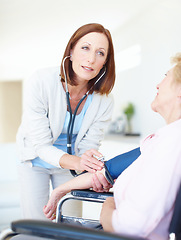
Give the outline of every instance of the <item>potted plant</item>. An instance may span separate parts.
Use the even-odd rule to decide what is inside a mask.
[[[127,133],[132,133],[132,129],[131,120],[134,114],[134,105],[132,103],[129,103],[124,107],[123,111],[126,116],[127,124],[126,134]]]

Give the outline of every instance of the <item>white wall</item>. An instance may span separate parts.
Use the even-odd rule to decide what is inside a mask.
[[[37,68],[47,66],[59,65],[66,44],[70,37],[77,28],[84,24],[92,22],[97,22],[102,24],[108,29],[112,30],[119,26],[128,20],[130,16],[134,15],[135,9],[143,9],[147,3],[152,2],[157,0],[138,0],[138,4],[131,0],[113,0],[113,2],[106,0],[91,0],[91,2],[86,2],[83,0],[30,0],[0,0],[0,74],[0,79],[23,78]],[[135,8],[129,7],[134,3],[137,7]]]
[[[139,131],[144,135],[148,134],[164,124],[164,122],[160,116],[152,111],[150,107],[150,104],[156,94],[156,86],[162,79],[167,70],[171,67],[170,62],[170,57],[177,52],[181,50],[181,4],[181,0],[165,0],[163,1],[157,1],[157,4],[151,6],[144,12],[133,19],[123,27],[114,32],[114,36],[117,54],[118,53],[135,45],[139,45],[141,49],[141,63],[137,66],[131,69],[119,72],[117,75],[116,85],[113,92],[115,97],[116,105],[114,116],[120,111],[120,106],[128,101],[132,101],[136,107],[136,114],[133,121],[134,129],[137,133]]]
[[[170,66],[169,61],[169,57],[181,50],[181,0],[94,0],[87,2],[79,0],[0,0],[0,81],[25,80],[35,69],[48,66],[59,65],[66,43],[73,32],[80,26],[89,22],[98,22],[102,24],[111,31],[115,48],[116,60],[120,52],[124,59],[116,61],[117,71],[117,75],[116,84],[113,90],[115,101],[114,119],[121,113],[121,106],[129,101],[133,102],[136,108],[136,113],[133,120],[133,128],[135,132],[139,132],[143,135],[150,133],[163,124],[163,120],[156,114],[151,111],[150,104],[156,93],[156,84],[162,79],[164,74]],[[8,167],[8,173],[12,171],[15,175],[7,174],[6,169],[2,175],[1,183],[12,181],[13,176],[17,181],[17,176],[14,165],[7,165],[9,160],[14,162],[18,161],[16,154],[14,154],[14,144],[0,145],[2,170]],[[126,63],[131,64],[133,57],[126,50],[135,45],[140,47],[140,56],[141,61],[139,65],[133,68],[122,71],[118,70]],[[123,53],[130,57],[128,61]],[[8,151],[11,155],[6,155]],[[5,213],[7,217],[7,211]]]
[[[113,91],[115,98],[115,103],[114,119],[120,111],[121,106],[127,102],[132,101],[137,109],[133,121],[134,132],[140,132],[144,135],[158,127],[163,123],[160,117],[153,113],[150,108],[150,104],[156,93],[155,87],[169,67],[169,57],[176,52],[181,50],[180,39],[181,41],[181,19],[180,14],[181,4],[181,0],[141,0],[135,1],[131,0],[125,1],[116,0],[110,1],[100,0],[99,3],[95,0],[88,4],[81,0],[77,1],[71,1],[69,5],[66,5],[69,1],[63,0],[38,0],[34,1],[24,0],[0,0],[0,14],[1,18],[0,27],[0,80],[9,80],[24,79],[36,69],[40,67],[59,65],[66,43],[73,32],[79,26],[88,22],[99,22],[111,30],[116,54],[136,44],[141,47],[141,64],[134,68],[123,71],[117,73],[116,85]],[[134,10],[139,6],[140,9],[139,14],[135,15]],[[116,62],[118,68],[121,62]],[[133,16],[133,18],[129,18],[129,14]]]

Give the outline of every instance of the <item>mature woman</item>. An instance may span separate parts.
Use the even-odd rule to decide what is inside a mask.
[[[100,220],[104,230],[126,235],[142,237],[153,240],[164,240],[168,239],[168,227],[173,213],[174,203],[181,180],[181,52],[173,58],[175,66],[168,71],[161,83],[157,85],[158,92],[152,104],[153,111],[158,112],[165,120],[167,125],[150,135],[141,143],[140,147],[141,153],[138,157],[117,179],[113,188],[115,197],[107,199],[103,205],[101,213]],[[105,179],[102,174],[97,172],[96,174],[87,173],[76,178],[60,186],[54,190],[48,204],[44,208],[45,216],[51,219],[54,219],[55,208],[59,199],[72,189],[80,189],[92,187],[100,189],[99,184],[103,184],[105,189],[110,186],[105,184]],[[120,168],[122,172],[122,161],[120,161]],[[92,180],[94,176],[94,185]],[[123,159],[121,154],[120,159]],[[119,157],[118,155],[117,162]]]
[[[69,41],[65,50],[61,65],[61,70],[58,68],[51,68],[39,70],[27,81],[22,122],[17,135],[17,142],[19,147],[21,163],[19,169],[21,192],[21,198],[23,214],[24,218],[32,218],[41,219],[45,218],[42,210],[49,198],[49,181],[52,181],[53,189],[72,178],[69,169],[74,170],[94,172],[101,169],[103,165],[94,156],[100,156],[98,149],[103,138],[104,132],[111,118],[113,106],[113,101],[110,93],[114,85],[115,79],[115,72],[114,53],[111,35],[109,31],[99,24],[88,24],[79,28],[72,36]],[[69,137],[71,141],[67,143],[67,130],[70,120],[76,115],[74,124]],[[66,101],[66,93],[68,87],[69,95],[69,105]],[[76,107],[80,99],[84,98],[76,112],[75,111]],[[64,83],[67,78],[68,86]],[[75,211],[78,207],[73,206]]]

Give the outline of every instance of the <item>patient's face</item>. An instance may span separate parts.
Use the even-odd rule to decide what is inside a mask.
[[[178,86],[174,80],[173,72],[173,68],[166,73],[164,79],[157,85],[157,89],[158,91],[156,96],[151,106],[153,110],[154,111],[159,113],[163,116],[167,123],[168,118],[170,118],[173,113],[173,110],[175,105],[177,101],[178,91]]]

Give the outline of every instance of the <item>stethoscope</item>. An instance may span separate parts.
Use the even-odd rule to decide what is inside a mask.
[[[105,74],[106,73],[106,69],[105,67],[104,71],[91,87],[79,101],[75,109],[74,114],[72,111],[70,103],[70,95],[68,90],[68,86],[66,73],[65,68],[65,60],[68,58],[70,58],[70,56],[66,56],[63,60],[62,64],[63,68],[64,77],[65,83],[66,96],[66,100],[70,115],[70,117],[67,130],[67,152],[68,154],[72,154],[72,137],[74,125],[76,114],[78,110],[79,107],[84,100],[88,95],[90,91],[100,80]],[[78,175],[75,170],[70,170],[71,174],[74,176],[78,176]]]

